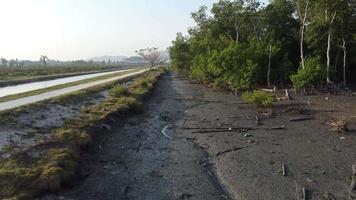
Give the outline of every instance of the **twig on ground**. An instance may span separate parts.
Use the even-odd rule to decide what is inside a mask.
[[[295,182],[296,192],[297,200],[300,200],[299,190],[298,185],[296,179]]]
[[[349,198],[352,199],[356,199],[356,165],[352,165],[352,179],[349,189]]]
[[[302,191],[302,196],[303,194],[302,199],[305,200],[307,199],[307,195],[306,190],[303,186]]]
[[[279,126],[271,127],[225,127],[227,128],[221,127],[181,127],[182,128],[180,129],[189,130],[197,130],[192,132],[193,133],[212,133],[227,132],[231,132],[235,131],[246,132],[250,130],[256,130],[260,129],[271,130],[279,130],[287,128],[283,125]],[[180,128],[180,127],[174,127],[176,128]]]
[[[287,128],[283,125],[282,126],[270,127],[265,128],[265,129],[270,130],[279,130]]]
[[[313,117],[305,116],[307,117],[300,117],[292,118],[289,120],[293,122],[302,121],[311,120],[315,118]]]
[[[225,154],[228,153],[235,151],[236,151],[246,148],[246,146],[242,147],[234,147],[234,148],[223,151],[216,153],[216,156],[220,156]]]
[[[284,176],[288,175],[286,173],[286,168],[285,164],[282,164],[282,175]]]

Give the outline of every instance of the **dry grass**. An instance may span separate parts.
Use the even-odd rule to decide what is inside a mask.
[[[342,117],[342,119],[337,121],[331,120],[330,121],[328,124],[332,127],[331,128],[330,130],[336,133],[341,134],[346,133],[344,132],[348,131],[348,123],[344,117]]]

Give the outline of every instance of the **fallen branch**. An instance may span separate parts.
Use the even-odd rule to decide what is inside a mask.
[[[308,199],[307,198],[306,190],[303,186],[302,191],[302,196],[303,194],[302,199],[304,200]]]
[[[299,117],[295,118],[291,118],[290,121],[294,122],[301,121],[312,120],[315,118],[313,117]]]
[[[283,125],[282,126],[270,127],[264,128],[267,130],[279,130],[287,128]]]
[[[220,156],[225,154],[228,153],[235,151],[236,151],[246,148],[246,146],[244,147],[237,147],[230,149],[220,152],[217,153],[216,156]]]
[[[297,200],[300,200],[299,190],[298,185],[296,179],[295,182],[296,192]]]
[[[282,164],[282,175],[285,176],[286,176],[286,168],[285,164]]]
[[[352,199],[356,199],[356,165],[352,165],[352,179],[349,189],[349,198]]]
[[[231,132],[235,131],[246,132],[250,130],[256,130],[260,129],[269,130],[281,130],[287,128],[283,125],[279,126],[271,127],[226,127],[204,127],[181,127],[181,129],[188,130],[198,130],[191,133],[207,133],[224,132]],[[180,127],[175,127],[178,128]]]

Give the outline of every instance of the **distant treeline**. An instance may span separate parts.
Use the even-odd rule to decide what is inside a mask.
[[[264,7],[258,0],[221,0],[213,5],[210,14],[204,6],[191,15],[197,26],[189,28],[187,37],[179,33],[173,42],[169,52],[172,65],[176,68],[190,73],[191,77],[203,82],[213,83],[215,87],[236,90],[249,89],[257,85],[278,85],[292,83],[296,89],[300,89],[323,85],[333,85],[337,83],[346,84],[350,82],[356,82],[356,54],[356,0],[274,0]]]

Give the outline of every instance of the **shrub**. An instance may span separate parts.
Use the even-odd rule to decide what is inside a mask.
[[[268,92],[263,91],[259,90],[256,90],[252,92],[244,92],[242,95],[243,99],[249,103],[254,104],[258,107],[268,107],[272,106],[273,102],[275,102],[276,99],[274,95]]]
[[[117,97],[121,96],[129,94],[128,93],[127,87],[126,89],[125,87],[121,85],[117,85],[115,86],[111,89],[110,88],[109,94],[113,97]]]
[[[298,74],[291,75],[290,78],[293,84],[293,87],[298,91],[302,90],[303,89],[307,89],[318,84],[320,84],[323,79],[324,74],[318,57],[310,57],[305,60],[305,68],[300,67],[297,73]]]

